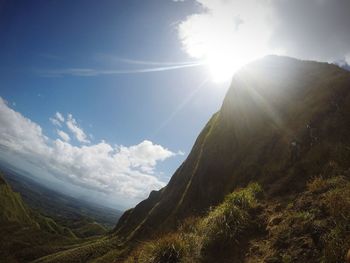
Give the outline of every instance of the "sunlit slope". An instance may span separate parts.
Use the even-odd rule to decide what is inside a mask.
[[[270,56],[248,65],[236,74],[219,112],[214,114],[197,139],[187,159],[178,169],[167,186],[160,191],[152,192],[148,198],[124,214],[113,232],[120,237],[130,240],[156,235],[160,231],[166,231],[176,226],[178,221],[188,216],[202,214],[211,206],[216,205],[223,200],[225,196],[239,186],[245,186],[251,181],[258,181],[266,191],[268,196],[280,196],[303,190],[305,183],[309,178],[319,174],[331,160],[336,162],[342,169],[350,166],[350,137],[347,133],[350,129],[350,73],[331,64],[302,61],[284,57]]]

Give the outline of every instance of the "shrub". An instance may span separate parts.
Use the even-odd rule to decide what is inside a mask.
[[[318,193],[327,190],[328,186],[328,184],[327,180],[326,180],[321,177],[317,177],[307,183],[308,190],[314,193]]]
[[[261,187],[257,184],[254,183],[249,185],[248,187],[234,192],[228,195],[223,203],[210,212],[199,224],[199,233],[203,238],[201,252],[204,256],[208,254],[213,254],[212,251],[221,251],[232,245],[237,243],[241,236],[242,232],[249,228],[252,223],[251,218],[248,210],[252,208],[257,204],[256,196],[262,192]]]
[[[258,184],[254,183],[247,187],[236,191],[230,194],[225,198],[224,202],[209,212],[209,214],[203,218],[189,217],[179,227],[176,233],[170,234],[156,240],[146,242],[133,251],[133,254],[124,262],[133,263],[156,263],[195,262],[201,262],[211,257],[217,260],[223,255],[217,254],[218,250],[227,248],[227,245],[231,246],[238,241],[242,232],[248,229],[252,222],[249,210],[257,205],[257,197],[262,194],[262,189]]]
[[[249,187],[236,191],[235,191],[230,194],[225,198],[225,202],[223,203],[227,203],[231,205],[233,205],[246,210],[251,208],[256,205],[257,197],[261,196],[262,194],[262,190],[261,186],[257,183],[252,183],[247,186]]]
[[[178,234],[173,233],[153,241],[149,241],[143,244],[136,255],[132,256],[137,262],[142,263],[173,263],[184,262],[186,261],[187,251],[188,248],[186,242],[182,236]],[[133,262],[130,258],[128,262]]]
[[[350,184],[348,183],[347,187],[337,188],[333,190],[332,190],[326,194],[325,198],[325,202],[332,217],[335,221],[336,224],[350,224]]]
[[[308,190],[314,193],[323,193],[331,189],[338,188],[336,187],[341,187],[347,184],[347,180],[342,176],[338,176],[329,178],[326,179],[321,176],[317,177],[312,180],[307,184]]]

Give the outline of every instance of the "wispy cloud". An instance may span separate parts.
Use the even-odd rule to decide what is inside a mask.
[[[43,76],[48,77],[58,77],[70,75],[71,76],[87,77],[91,77],[105,75],[113,75],[132,74],[147,73],[158,72],[188,68],[194,67],[203,66],[203,62],[198,62],[194,63],[182,64],[170,66],[153,67],[140,69],[120,70],[107,70],[103,69],[85,68],[67,68],[63,69],[45,70],[36,70],[37,73]],[[138,62],[141,63],[141,61]]]
[[[57,120],[61,121],[59,122],[64,122],[65,120],[65,119],[61,113],[60,112],[56,112],[55,116]]]
[[[78,125],[77,121],[73,118],[72,114],[68,114],[67,120],[66,123],[67,127],[69,130],[75,137],[79,142],[84,143],[90,143],[90,142],[87,138],[87,136],[82,128]]]
[[[61,127],[63,122],[65,121],[64,117],[63,116],[60,112],[56,112],[55,116],[54,117],[50,117],[49,119],[50,121],[53,125]]]
[[[55,118],[52,117],[48,119],[50,120],[50,121],[53,125],[61,127],[61,125],[60,121]]]
[[[70,136],[68,134],[61,130],[57,130],[57,134],[61,137],[60,138],[66,142],[69,142],[70,140]]]
[[[137,65],[159,66],[174,66],[187,65],[200,64],[205,62],[203,61],[183,61],[179,62],[169,61],[157,61],[143,60],[139,60],[115,56],[107,55],[109,56],[101,56],[105,58],[111,59],[116,62],[120,62],[128,64]]]

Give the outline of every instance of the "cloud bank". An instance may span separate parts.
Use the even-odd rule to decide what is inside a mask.
[[[209,59],[221,57],[234,60],[241,51],[247,53],[248,58],[260,57],[270,53],[292,56],[296,58],[330,62],[345,60],[350,64],[350,0],[246,0],[242,1],[236,0],[194,0],[201,6],[201,12],[189,16],[178,25],[178,33],[184,49],[190,56],[199,59]]]
[[[94,144],[75,146],[69,143],[70,136],[62,130],[56,130],[60,138],[53,140],[45,136],[40,126],[9,107],[7,103],[0,96],[0,153],[3,157],[10,153],[28,162],[46,172],[47,176],[53,176],[65,182],[98,192],[119,197],[120,199],[137,201],[147,196],[151,190],[159,189],[165,185],[156,175],[156,167],[158,163],[176,155],[176,154],[160,145],[155,144],[151,141],[145,140],[139,144],[127,147],[122,145],[112,146],[104,141]],[[53,118],[62,125],[65,120],[67,128],[82,144],[87,142],[86,135],[77,125],[76,121],[70,113],[66,119],[59,113]]]

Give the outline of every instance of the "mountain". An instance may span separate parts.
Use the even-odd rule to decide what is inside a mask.
[[[350,73],[334,65],[293,59],[284,57],[269,56],[261,60],[251,63],[235,75],[219,112],[213,115],[197,139],[187,159],[177,170],[166,187],[158,191],[152,192],[148,198],[122,216],[115,229],[115,234],[124,237],[128,240],[145,237],[163,231],[167,231],[179,221],[189,216],[200,215],[223,200],[226,195],[238,187],[246,186],[250,181],[257,181],[266,189],[268,196],[286,195],[300,191],[311,177],[319,174],[332,159],[342,167],[350,167],[350,138],[348,134],[350,126]]]
[[[229,262],[342,262],[350,244],[350,169],[350,137],[348,133],[350,126],[350,72],[330,64],[296,60],[288,57],[269,56],[245,66],[235,75],[220,110],[214,114],[199,135],[188,157],[177,170],[166,187],[158,191],[152,191],[148,198],[124,213],[111,234],[96,241],[41,258],[37,262]]]

